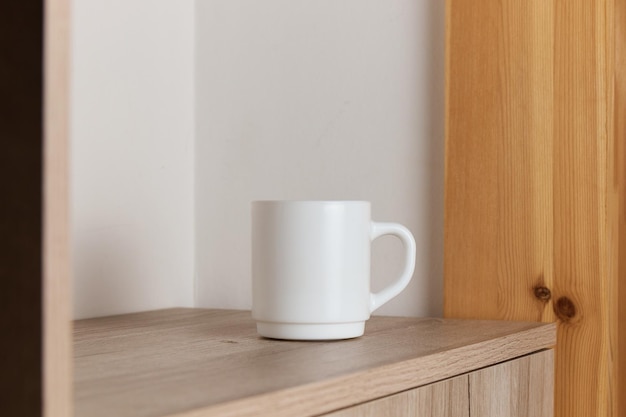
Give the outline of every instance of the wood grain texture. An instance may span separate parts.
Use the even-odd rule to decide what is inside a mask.
[[[617,334],[617,260],[611,235],[616,232],[609,217],[612,202],[609,181],[611,175],[613,158],[608,152],[613,142],[612,132],[613,120],[612,108],[613,90],[613,43],[612,1],[558,1],[555,24],[555,47],[554,174],[554,217],[555,311],[559,320],[559,348],[556,360],[556,394],[559,416],[617,416],[615,391],[617,364],[612,357],[617,348],[614,338]]]
[[[534,297],[534,289],[551,288],[553,284],[552,233],[552,143],[546,139],[553,131],[552,106],[553,3],[549,1],[486,1],[477,7],[470,2],[452,0],[447,3],[446,107],[445,249],[444,312],[451,317],[520,319],[551,321],[554,317],[550,299]]]
[[[618,399],[625,390],[626,312],[618,301],[626,296],[626,250],[624,158],[624,0],[573,0],[485,2],[479,9],[468,2],[449,0],[447,13],[446,196],[445,210],[444,311],[445,317],[522,319],[559,322],[556,362],[556,412],[557,417],[626,416],[624,405],[618,410]]]
[[[292,342],[267,340],[258,336],[249,312],[221,310],[174,309],[78,321],[75,325],[75,382],[76,416],[104,416],[269,416],[318,415],[448,378],[551,346],[555,341],[555,325],[535,323],[375,317],[368,321],[365,336],[356,339],[334,342]]]
[[[470,407],[468,393],[468,375],[464,375],[393,395],[328,414],[328,417],[457,417],[469,417]]]
[[[615,127],[613,148],[611,150],[615,156],[614,165],[613,185],[612,189],[617,193],[617,207],[613,206],[616,211],[618,236],[612,238],[617,240],[617,260],[618,288],[617,293],[618,299],[623,302],[618,302],[617,332],[619,379],[614,389],[614,398],[618,398],[618,416],[626,417],[626,399],[623,393],[626,388],[626,330],[623,325],[626,321],[626,263],[626,116],[626,64],[626,0],[618,0],[615,4],[615,88],[614,121]],[[610,218],[614,219],[615,213],[610,213]]]
[[[554,366],[554,353],[552,349],[490,367],[469,374],[470,415],[484,417],[553,417],[553,409],[554,375],[552,371]]]
[[[71,299],[69,227],[69,131],[69,50],[70,0],[45,0],[44,65],[43,116],[44,120],[43,133],[44,198],[43,225],[43,297],[39,302],[43,303],[42,371],[43,406],[42,415],[46,417],[68,417],[72,415],[72,364]]]

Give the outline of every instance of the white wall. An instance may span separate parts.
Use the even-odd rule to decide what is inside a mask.
[[[376,313],[398,315],[441,315],[442,305],[444,29],[444,2],[440,0],[198,0],[196,11],[196,205],[197,305],[207,307],[249,308],[251,304],[250,284],[249,201],[257,199],[363,199],[372,201],[374,220],[403,222],[414,232],[418,248],[415,278],[405,292]],[[374,244],[373,274],[374,290],[382,287],[400,270],[400,245],[391,237]]]
[[[437,0],[266,0],[132,1],[75,0],[73,14],[72,141],[75,316],[84,317],[194,304],[194,284],[199,307],[250,308],[249,237],[249,201],[256,199],[371,199],[375,220],[401,221],[414,231],[418,245],[418,266],[412,285],[399,297],[378,311],[382,314],[441,315],[442,282],[444,2]],[[373,278],[375,290],[391,280],[401,264],[399,243],[388,237],[374,244]]]
[[[77,318],[193,304],[194,244],[193,162],[194,142],[193,98],[194,92],[194,2],[158,0],[74,0],[73,7],[72,113],[71,118],[72,160],[72,208],[74,263],[74,311]]]

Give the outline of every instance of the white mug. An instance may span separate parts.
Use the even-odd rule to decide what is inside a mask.
[[[252,317],[256,320],[258,334],[270,338],[300,340],[327,340],[353,338],[363,335],[366,321],[372,312],[400,293],[408,284],[414,272],[416,251],[414,238],[406,227],[395,223],[379,223],[371,221],[371,203],[363,201],[258,201],[252,203],[252,275],[253,297]],[[380,292],[370,293],[370,258],[371,242],[381,235],[395,235],[402,241],[406,252],[405,267],[399,278]]]

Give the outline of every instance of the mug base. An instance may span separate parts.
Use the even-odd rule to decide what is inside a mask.
[[[262,336],[273,339],[313,341],[316,340],[337,340],[355,338],[364,335],[365,322],[337,323],[305,324],[297,323],[257,322],[257,332]]]

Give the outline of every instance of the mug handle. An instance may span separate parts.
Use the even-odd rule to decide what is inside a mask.
[[[387,223],[371,222],[371,241],[383,235],[392,235],[398,237],[402,242],[405,249],[406,257],[406,262],[403,272],[397,280],[382,290],[376,293],[370,293],[370,313],[377,309],[399,294],[408,284],[413,276],[416,260],[416,244],[413,236],[407,228],[397,223]]]

